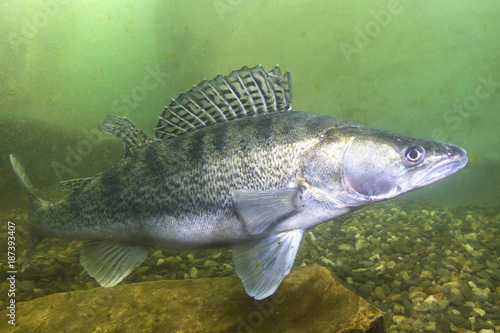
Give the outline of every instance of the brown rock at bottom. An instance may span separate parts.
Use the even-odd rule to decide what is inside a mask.
[[[350,333],[365,332],[376,333],[386,331],[382,312],[351,292],[335,279],[327,269],[317,265],[296,269],[286,278],[273,296],[261,301],[254,300],[245,293],[239,279],[235,276],[220,278],[185,280],[170,280],[121,285],[110,288],[99,288],[83,291],[76,291],[49,295],[27,302],[16,304],[16,326],[9,325],[6,311],[0,312],[0,331],[5,332],[244,332],[337,332]]]

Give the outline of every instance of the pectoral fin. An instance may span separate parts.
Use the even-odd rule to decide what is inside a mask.
[[[261,233],[274,223],[286,217],[291,216],[301,211],[303,207],[302,196],[303,189],[298,187],[284,189],[263,191],[237,190],[232,191],[233,202],[239,217],[242,219],[248,231],[253,235]]]
[[[105,241],[100,241],[96,242],[88,242],[84,244],[80,254],[80,263],[88,273],[91,276],[103,287],[111,287],[119,283],[133,271],[137,266],[141,264],[149,252],[149,248],[128,244],[116,243]]]
[[[298,250],[302,237],[303,231],[299,229],[283,232],[257,241],[234,247],[233,252],[233,258],[236,272],[241,280],[248,295],[258,300],[264,299],[274,293],[286,275],[290,272]]]

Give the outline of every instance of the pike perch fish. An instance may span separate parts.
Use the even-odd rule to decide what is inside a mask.
[[[252,68],[244,67],[225,76],[218,75],[214,80],[204,80],[166,107],[155,130],[156,139],[150,139],[128,119],[113,115],[107,116],[100,124],[100,131],[116,136],[124,145],[124,158],[111,168],[90,178],[69,180],[61,183],[59,187],[73,191],[66,197],[52,203],[37,198],[22,166],[14,156],[10,156],[13,168],[29,198],[30,234],[27,259],[41,239],[52,237],[86,240],[80,254],[80,264],[101,286],[110,287],[119,283],[145,259],[151,247],[171,249],[196,249],[232,246],[235,269],[248,295],[259,300],[271,296],[291,269],[305,230],[369,204],[389,199],[445,178],[463,168],[467,163],[466,151],[455,145],[414,138],[351,123],[327,116],[293,110],[290,72],[282,75],[278,66],[268,73],[260,65]]]

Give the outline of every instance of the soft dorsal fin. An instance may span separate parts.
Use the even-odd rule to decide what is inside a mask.
[[[239,70],[234,70],[227,76],[218,75],[215,79],[209,81],[205,80],[193,88],[187,93],[183,93],[167,107],[164,111],[155,130],[156,137],[160,139],[166,139],[199,129],[208,126],[237,118],[273,112],[288,111],[292,109],[292,90],[290,73],[287,71],[283,77],[278,65],[270,72],[265,72],[261,65],[252,68],[244,67]]]
[[[99,125],[99,129],[104,133],[108,134],[113,135],[119,139],[124,145],[125,157],[129,156],[131,152],[134,148],[142,145],[148,141],[147,135],[135,126],[129,119],[110,114],[103,119]]]

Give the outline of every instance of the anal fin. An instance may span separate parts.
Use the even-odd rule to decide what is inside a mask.
[[[137,266],[141,264],[149,252],[149,248],[141,246],[105,241],[85,242],[80,253],[80,263],[90,276],[92,276],[102,287],[111,287],[119,283],[133,271]]]
[[[258,300],[264,299],[274,293],[284,278],[290,271],[293,265],[303,234],[303,230],[297,229],[288,231],[259,240],[242,245],[235,246],[233,250],[233,259],[235,266],[236,273],[241,280],[248,295]]]
[[[62,190],[77,190],[82,188],[87,184],[94,178],[90,177],[88,178],[81,178],[62,181],[56,184],[56,188]]]

